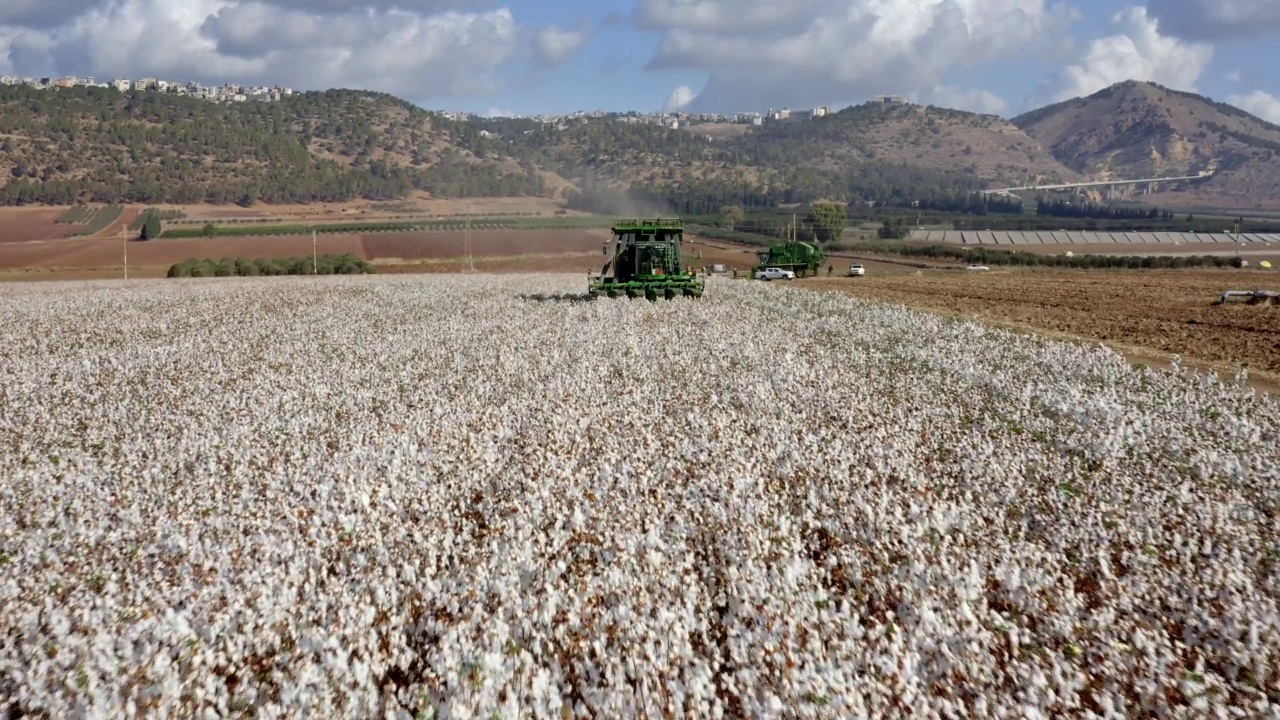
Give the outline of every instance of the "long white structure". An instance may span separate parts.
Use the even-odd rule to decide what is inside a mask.
[[[1228,233],[1155,232],[1052,231],[936,230],[915,230],[907,239],[914,241],[970,245],[1063,245],[1150,244],[1173,245],[1224,244],[1235,245],[1238,236]],[[1239,244],[1253,246],[1280,245],[1280,233],[1239,233],[1238,238]]]

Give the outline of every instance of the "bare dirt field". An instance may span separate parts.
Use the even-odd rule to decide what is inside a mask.
[[[57,224],[56,220],[65,212],[65,208],[0,208],[0,245],[55,239],[68,237],[76,226]]]
[[[547,254],[600,254],[602,245],[609,239],[609,231],[588,229],[566,229],[562,230],[473,230],[470,234],[471,254],[502,257]],[[434,260],[462,257],[467,254],[466,232],[421,232],[417,233],[373,233],[360,236],[365,258],[371,260]]]
[[[1015,270],[974,273],[926,269],[909,273],[881,274],[870,272],[865,278],[822,278],[804,281],[811,286],[938,312],[968,317],[1003,326],[1078,339],[1102,341],[1139,360],[1166,360],[1171,355],[1180,355],[1184,365],[1216,370],[1229,376],[1242,365],[1259,381],[1280,387],[1280,307],[1211,304],[1224,289],[1280,288],[1280,274],[1246,270],[1131,271],[1109,270]]]
[[[434,198],[425,193],[417,192],[402,200],[386,201],[357,200],[343,203],[286,204],[275,205],[260,203],[248,208],[235,205],[155,205],[156,209],[181,212],[186,223],[268,220],[285,222],[298,221],[350,222],[388,220],[394,218],[433,216],[556,216],[579,216],[587,213],[564,209],[562,201],[550,198],[529,197],[460,199]],[[54,222],[68,207],[0,207],[0,245],[71,237],[77,227]],[[132,205],[126,207],[119,221],[97,235],[116,236],[148,206]]]
[[[126,244],[131,277],[163,276],[171,265],[190,258],[270,258],[310,256],[312,252],[311,236],[184,238],[125,242],[121,236],[109,236],[110,229],[94,238],[75,238],[0,246],[0,276],[22,279],[55,278],[68,273],[77,277],[93,271],[116,277],[122,276]],[[491,266],[576,271],[598,266],[607,231],[587,229],[513,231],[472,231],[470,244],[473,257]],[[318,234],[315,249],[319,254],[352,254],[382,266],[409,265],[405,271],[450,272],[463,265],[467,246],[464,232],[426,232],[418,233]],[[540,267],[536,268],[529,263],[536,258]]]
[[[559,212],[564,215],[580,215],[584,213],[563,209],[563,203],[556,199],[532,197],[456,199],[434,198],[424,193],[415,193],[403,200],[385,201],[355,200],[347,202],[300,204],[270,204],[260,203],[247,208],[236,205],[158,205],[159,209],[181,211],[189,221],[224,221],[236,219],[276,219],[281,221],[318,220],[333,222],[387,219],[395,217],[431,215],[435,216],[492,215],[552,216]]]
[[[1019,250],[1040,254],[1062,254],[1069,251],[1076,255],[1088,254],[1111,255],[1134,255],[1138,256],[1157,255],[1175,256],[1204,255],[1235,256],[1237,248],[1233,242],[1171,245],[1165,244],[1128,244],[1124,245],[1114,244],[987,246],[991,248],[1005,250]],[[1273,263],[1280,258],[1280,246],[1251,244],[1246,243],[1240,246],[1240,255],[1251,260],[1271,260]]]

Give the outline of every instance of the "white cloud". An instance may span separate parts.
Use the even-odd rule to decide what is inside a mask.
[[[1193,91],[1213,56],[1213,47],[1209,44],[1184,41],[1162,34],[1159,23],[1142,7],[1130,7],[1114,15],[1113,22],[1121,32],[1091,41],[1081,58],[1041,85],[1028,101],[1030,107],[1089,95],[1113,84],[1127,80],[1150,81],[1175,89]]]
[[[1232,95],[1227,98],[1227,102],[1271,123],[1280,124],[1280,98],[1260,90],[1256,90],[1247,95]]]
[[[511,110],[507,110],[496,108],[489,108],[485,114],[485,117],[490,118],[515,118],[520,116],[517,113]]]
[[[1064,6],[1049,6],[1049,0],[792,0],[783,4],[773,0],[640,0],[634,19],[640,26],[667,32],[649,66],[653,69],[681,68],[708,71],[709,79],[693,104],[699,109],[730,111],[819,105],[882,94],[913,95],[946,85],[949,74],[998,61],[1008,61],[1024,53],[1047,52],[1060,45],[1072,15]]]
[[[1004,99],[987,90],[979,89],[965,89],[952,86],[937,86],[916,96],[918,102],[949,108],[984,114],[1002,115],[1008,107]]]
[[[1240,84],[1243,80],[1242,71],[1238,68],[1227,72],[1224,76],[1227,81],[1234,84]]]
[[[1148,0],[1147,7],[1152,16],[1158,18],[1167,33],[1181,37],[1195,39],[1224,40],[1262,37],[1280,31],[1280,3],[1276,0]]]
[[[304,88],[349,87],[387,91],[412,100],[490,92],[500,86],[495,71],[517,53],[521,31],[509,9],[474,12],[458,11],[463,2],[366,0],[357,4],[340,0],[95,0],[94,6],[56,27],[42,27],[27,19],[25,27],[0,21],[0,58],[6,57],[13,70],[26,75],[90,74],[104,78],[118,75],[258,83],[277,83]]]
[[[589,40],[589,34],[585,29],[576,31],[562,29],[553,25],[538,30],[534,33],[532,41],[532,50],[535,63],[542,67],[552,67],[561,65],[574,57]]]
[[[662,106],[662,112],[673,112],[684,109],[692,103],[697,97],[696,93],[689,86],[679,86],[672,91]]]

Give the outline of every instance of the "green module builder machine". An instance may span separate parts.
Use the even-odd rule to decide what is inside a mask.
[[[612,228],[612,238],[604,248],[604,254],[609,257],[599,274],[590,278],[588,292],[591,298],[625,296],[631,298],[644,297],[652,301],[662,298],[673,299],[678,296],[698,298],[702,296],[705,282],[693,269],[686,266],[682,255],[683,223],[681,219],[626,219],[617,221]]]

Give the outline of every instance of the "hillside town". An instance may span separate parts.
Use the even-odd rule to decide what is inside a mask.
[[[614,118],[623,123],[659,125],[673,129],[708,124],[762,125],[767,122],[782,122],[821,118],[837,111],[829,106],[819,106],[810,109],[796,110],[786,107],[779,109],[769,109],[765,112],[714,113],[670,112],[644,112],[582,111],[565,114],[543,114],[523,116],[523,118],[551,125],[563,125],[578,121]],[[882,95],[872,98],[870,102],[887,105],[909,104],[901,95]],[[450,111],[441,114],[456,120],[466,120],[480,116],[474,113]]]
[[[251,101],[268,102],[277,101],[296,92],[291,88],[272,86],[246,86],[230,83],[217,86],[210,86],[195,82],[175,82],[150,77],[138,79],[119,78],[109,81],[100,81],[92,77],[65,76],[60,78],[0,76],[0,85],[23,85],[39,89],[86,87],[113,88],[121,92],[134,91],[152,91],[194,97],[215,102],[247,102]]]
[[[22,85],[38,89],[81,87],[113,88],[121,92],[148,91],[193,97],[214,102],[273,102],[294,94],[294,88],[275,86],[248,86],[231,83],[219,85],[205,85],[194,81],[178,82],[149,77],[137,79],[117,78],[110,81],[101,81],[93,77],[64,76],[60,78],[46,77],[20,77],[0,75],[0,86]],[[673,129],[708,124],[762,125],[766,122],[784,122],[824,117],[835,112],[830,106],[819,106],[810,109],[796,110],[786,107],[759,112],[719,113],[661,112],[641,112],[579,111],[561,114],[541,114],[522,117],[549,125],[563,125],[578,121],[614,118],[621,122],[664,126]],[[442,111],[442,116],[462,122],[484,116],[477,113],[457,111]],[[873,98],[872,102],[887,104],[903,104],[907,102],[902,96],[883,95]]]

